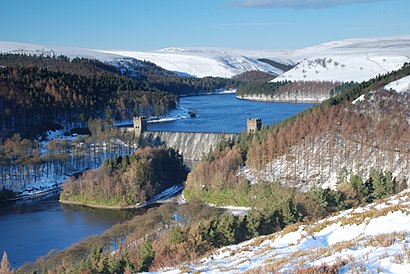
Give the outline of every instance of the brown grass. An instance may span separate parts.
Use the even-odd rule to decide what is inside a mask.
[[[406,232],[395,232],[391,233],[379,234],[375,236],[370,238],[366,241],[364,245],[367,247],[367,246],[378,247],[388,247],[394,244],[394,243],[404,241],[407,234]]]

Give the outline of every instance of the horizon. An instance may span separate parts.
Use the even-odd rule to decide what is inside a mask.
[[[347,0],[296,0],[292,1],[274,0],[210,0],[205,3],[185,0],[167,1],[156,0],[148,1],[134,1],[124,0],[113,3],[106,0],[93,0],[82,2],[78,0],[57,2],[49,0],[38,1],[15,0],[2,3],[4,14],[0,18],[0,23],[5,27],[0,29],[0,40],[4,41],[75,48],[108,50],[151,51],[174,47],[191,48],[212,48],[270,50],[287,50],[298,49],[337,40],[405,36],[409,35],[410,23],[406,11],[410,10],[410,2],[405,0],[361,0],[357,1]]]
[[[63,44],[36,43],[32,42],[22,41],[10,41],[0,40],[0,43],[5,43],[26,44],[38,46],[46,46],[51,48],[56,47],[60,48],[75,49],[89,50],[101,52],[107,51],[130,52],[154,52],[169,49],[179,49],[177,48],[186,49],[215,49],[219,50],[223,49],[232,50],[237,50],[239,51],[246,50],[258,52],[259,51],[289,51],[307,48],[331,42],[341,41],[358,40],[368,39],[371,40],[394,39],[395,38],[410,38],[410,34],[404,34],[402,35],[380,36],[358,37],[350,37],[342,39],[322,41],[315,44],[307,45],[306,47],[294,48],[265,48],[267,49],[259,48],[240,48],[228,47],[206,46],[187,46],[183,45],[163,47],[164,48],[146,49],[140,50],[136,49],[120,48],[97,48],[87,47],[71,46]]]

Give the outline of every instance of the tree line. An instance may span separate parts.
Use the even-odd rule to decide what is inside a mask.
[[[347,84],[342,84],[337,82],[325,81],[282,81],[278,82],[251,82],[240,86],[237,91],[237,95],[245,98],[249,96],[265,96],[267,99],[279,101],[294,101],[303,100],[322,101],[323,99],[327,99],[338,94]]]

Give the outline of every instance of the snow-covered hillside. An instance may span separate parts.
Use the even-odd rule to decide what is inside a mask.
[[[389,90],[393,90],[399,93],[403,93],[405,92],[410,93],[410,75],[402,78],[396,81],[394,81],[384,86],[384,89]],[[353,101],[352,104],[357,104],[366,100],[366,96],[370,101],[376,91],[372,91],[371,93],[365,94],[362,95]]]
[[[105,53],[100,52],[96,50],[90,49],[76,48],[59,46],[43,45],[25,43],[11,42],[4,42],[0,41],[0,53],[22,54],[33,55],[41,55],[53,57],[63,55],[72,58],[78,57],[83,58],[97,59],[101,61],[110,61],[117,58],[121,58],[121,56]]]
[[[391,37],[364,39],[353,39],[329,42],[314,46],[295,50],[247,50],[212,48],[168,48],[156,51],[138,51],[116,50],[84,49],[55,46],[37,45],[24,43],[0,42],[0,52],[9,53],[43,54],[50,56],[65,55],[69,57],[83,57],[94,58],[104,61],[111,62],[126,57],[149,61],[168,70],[177,72],[182,75],[188,75],[200,77],[209,76],[230,77],[246,71],[257,70],[268,72],[280,76],[272,81],[291,80],[318,81],[363,81],[399,68],[406,62],[410,62],[410,36],[401,36],[399,37]],[[258,60],[262,57],[282,64],[291,65],[298,64],[295,68],[285,73],[280,69]]]
[[[353,39],[329,42],[315,46],[297,50],[288,53],[287,57],[297,63],[297,66],[276,78],[272,81],[281,81],[286,80],[295,81],[299,80],[304,81],[338,81],[342,82],[355,81],[359,82],[371,79],[379,74],[384,74],[390,71],[399,69],[406,62],[410,62],[410,36],[403,36],[399,37],[374,38],[370,39]]]
[[[0,42],[0,53],[30,54],[35,55],[55,56],[64,55],[72,58],[76,57],[93,58],[116,65],[123,63],[117,60],[133,58],[152,62],[165,69],[176,72],[182,75],[201,77],[211,76],[218,77],[231,77],[237,74],[252,70],[259,70],[278,75],[284,72],[280,69],[272,66],[266,63],[256,60],[259,58],[268,58],[280,63],[287,65],[294,65],[290,59],[275,57],[281,55],[281,52],[275,51],[270,52],[246,51],[227,49],[193,48],[169,48],[157,51],[147,52],[112,50],[86,49],[55,46],[39,45],[24,43],[4,42]]]
[[[264,71],[273,74],[278,75],[283,73],[283,71],[263,62],[258,61],[257,59],[269,55],[269,53],[264,52],[242,51],[230,49],[188,48],[169,48],[161,50],[150,52],[122,51],[104,51],[102,52],[149,61],[154,63],[159,66],[171,71],[198,77],[214,76],[217,77],[230,77],[248,71],[255,70]],[[293,64],[292,61],[275,57],[280,53],[276,52],[271,52],[271,58],[280,63],[287,64]]]
[[[265,236],[259,237],[243,243],[222,248],[202,259],[181,266],[175,269],[164,269],[163,273],[191,273],[195,272],[208,273],[242,273],[246,271],[250,273],[379,273],[409,273],[410,261],[410,191],[408,190],[388,199],[362,207],[348,210],[311,224],[299,225],[291,225],[280,232]]]
[[[400,93],[401,92],[410,92],[410,75],[390,83],[384,87],[384,88],[388,90],[392,89]]]

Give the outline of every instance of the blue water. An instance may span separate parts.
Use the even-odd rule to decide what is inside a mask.
[[[246,127],[246,118],[261,118],[263,123],[271,125],[294,115],[313,105],[306,103],[259,102],[237,99],[234,94],[222,94],[220,95],[209,95],[186,97],[180,98],[180,107],[189,110],[194,110],[197,114],[196,118],[190,118],[166,122],[148,124],[148,130],[163,131],[205,132],[214,132],[237,133],[243,131]]]
[[[117,223],[129,218],[131,216],[127,212],[113,211],[94,209],[78,206],[69,206],[61,205],[58,201],[58,197],[52,197],[44,200],[28,202],[25,204],[16,205],[10,204],[2,204],[0,210],[0,252],[6,251],[11,265],[17,267],[28,261],[33,261],[39,256],[45,255],[52,249],[62,250],[88,236],[100,233]]]

